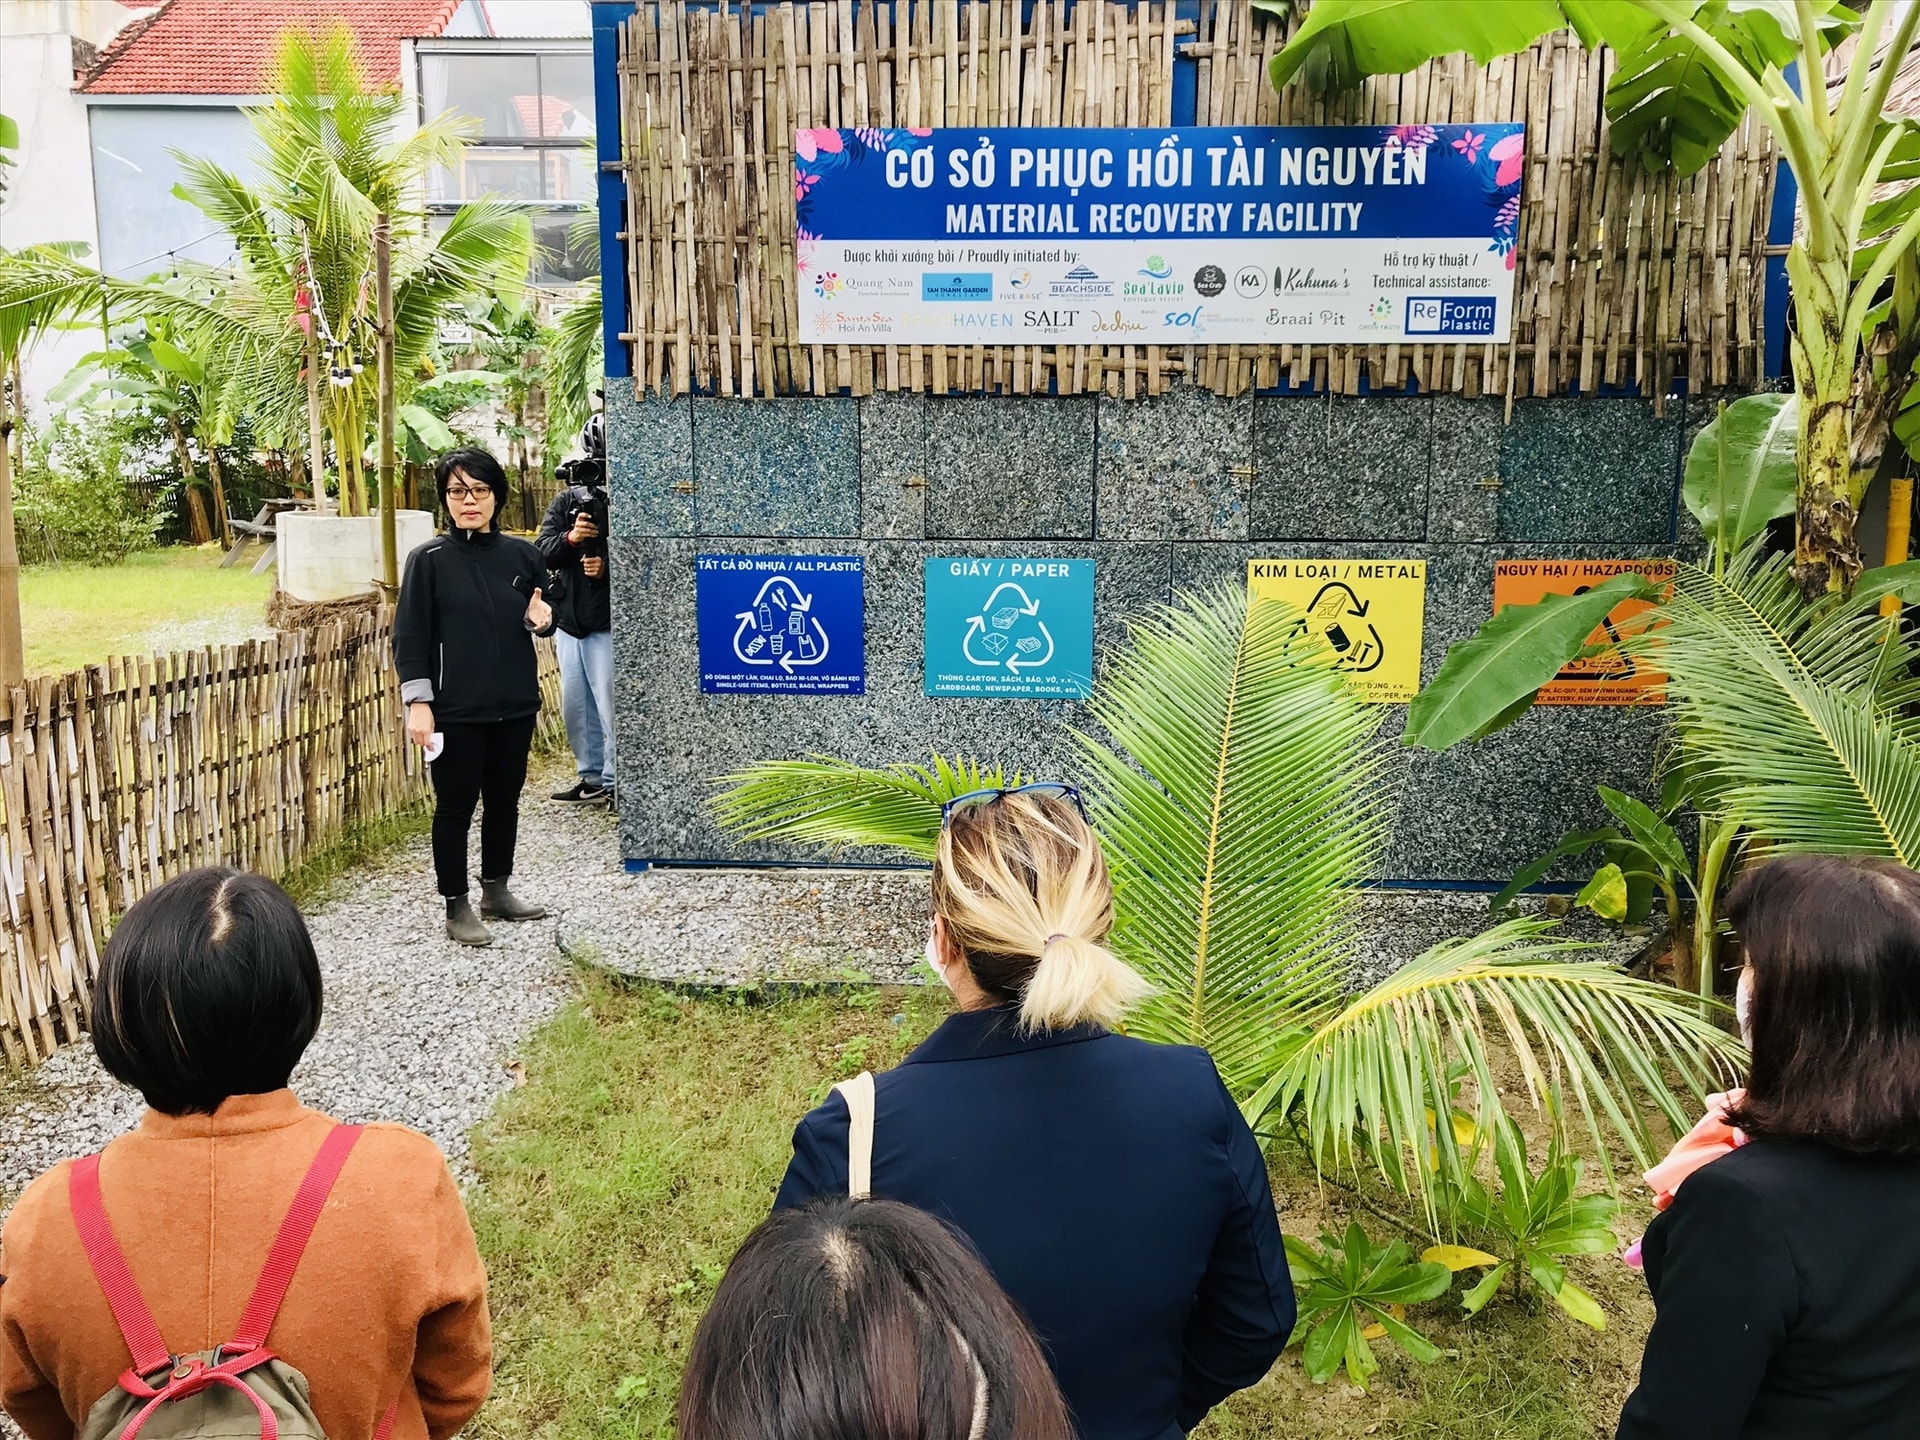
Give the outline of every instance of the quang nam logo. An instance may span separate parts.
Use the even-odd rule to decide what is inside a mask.
[[[838,273],[829,271],[818,273],[814,280],[814,292],[817,297],[825,298],[840,295],[847,289],[847,283]]]

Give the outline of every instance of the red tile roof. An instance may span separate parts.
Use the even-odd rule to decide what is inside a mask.
[[[134,19],[106,50],[78,89],[87,94],[260,94],[276,35],[290,27],[323,27],[338,20],[354,32],[360,59],[370,80],[389,83],[399,78],[400,40],[437,36],[455,13],[461,0],[168,0],[158,9]]]

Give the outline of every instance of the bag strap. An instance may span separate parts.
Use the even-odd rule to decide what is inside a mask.
[[[232,1341],[225,1348],[240,1351],[261,1350],[329,1195],[363,1128],[356,1125],[336,1125],[329,1133],[312,1162],[284,1218]]]
[[[848,1151],[848,1193],[852,1198],[863,1199],[870,1196],[872,1188],[872,1160],[876,1107],[874,1078],[871,1072],[863,1072],[852,1079],[838,1083],[833,1088],[842,1098],[847,1107],[850,1121]]]
[[[75,1162],[69,1172],[69,1202],[81,1244],[131,1354],[135,1371],[144,1375],[171,1366],[171,1357],[132,1275],[105,1212],[99,1180],[100,1155],[94,1153]]]

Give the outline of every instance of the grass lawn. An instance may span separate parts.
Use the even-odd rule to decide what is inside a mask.
[[[946,1014],[943,1000],[922,992],[867,990],[757,1002],[746,996],[699,998],[587,976],[581,997],[545,1028],[525,1055],[527,1082],[507,1096],[476,1138],[475,1226],[490,1269],[498,1367],[494,1395],[468,1432],[489,1439],[671,1436],[675,1386],[694,1327],[739,1240],[764,1216],[786,1162],[792,1125],[840,1077],[893,1064]],[[1610,1317],[1607,1333],[1595,1334],[1557,1312],[1504,1296],[1468,1322],[1450,1297],[1415,1309],[1410,1320],[1450,1355],[1428,1368],[1376,1343],[1383,1364],[1371,1391],[1308,1382],[1292,1349],[1258,1387],[1227,1402],[1195,1434],[1205,1440],[1386,1436],[1457,1440],[1588,1440],[1611,1435],[1652,1313],[1640,1278],[1607,1255],[1571,1264],[1570,1273],[1598,1297]],[[1351,1195],[1319,1182],[1286,1147],[1271,1162],[1283,1228],[1305,1235],[1346,1224]],[[1377,1239],[1392,1231],[1376,1212],[1352,1211]]]
[[[274,583],[274,574],[250,575],[250,563],[260,552],[254,547],[230,570],[217,569],[222,553],[217,547],[179,546],[136,554],[118,566],[92,568],[75,565],[26,567],[20,573],[26,672],[30,675],[62,673],[118,655],[142,654],[228,643],[271,634],[264,622],[264,610]]]

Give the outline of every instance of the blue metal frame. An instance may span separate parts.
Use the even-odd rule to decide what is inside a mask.
[[[621,336],[626,330],[630,309],[624,244],[620,238],[627,207],[627,186],[618,164],[622,156],[622,122],[617,64],[619,27],[636,13],[635,0],[592,0],[592,23],[598,204],[603,321],[604,375],[609,378],[631,377],[631,356]]]
[[[1791,289],[1784,255],[1765,258],[1764,343],[1764,368],[1767,378],[1777,378],[1788,375],[1790,371],[1786,348]],[[1783,156],[1777,163],[1774,190],[1767,237],[1769,246],[1787,246],[1792,243],[1798,198],[1798,180]],[[1798,66],[1788,66],[1783,76],[1795,93],[1799,93]]]

